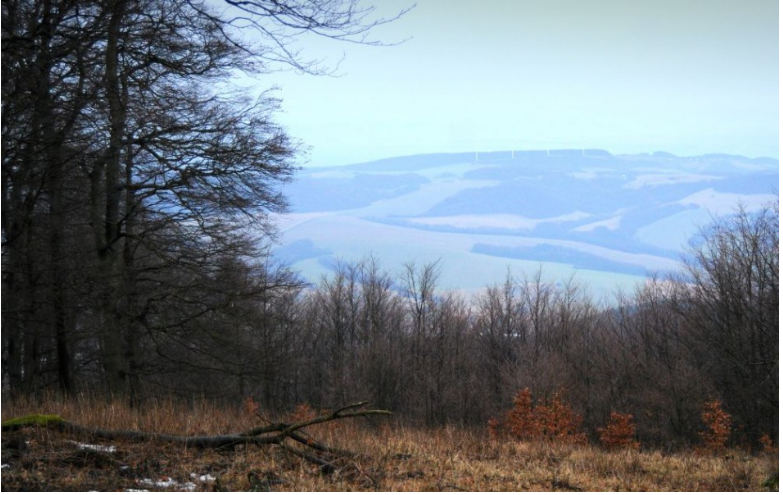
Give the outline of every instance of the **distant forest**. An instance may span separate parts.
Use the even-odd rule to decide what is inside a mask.
[[[236,16],[216,13],[200,2],[182,0],[2,1],[2,396],[53,393],[123,397],[136,406],[151,397],[171,395],[236,403],[250,396],[265,408],[283,410],[305,402],[316,408],[333,408],[361,399],[394,411],[401,421],[430,425],[455,424],[480,426],[509,408],[516,392],[528,387],[537,398],[560,393],[584,419],[586,430],[605,425],[611,411],[634,415],[642,443],[676,446],[697,441],[703,403],[717,397],[735,420],[736,442],[756,442],[763,433],[778,440],[779,404],[779,205],[752,213],[746,211],[704,227],[702,243],[693,248],[679,275],[651,282],[610,302],[594,302],[587,288],[570,282],[550,283],[544,274],[510,274],[507,281],[474,297],[438,290],[438,264],[406,264],[398,278],[382,271],[375,259],[339,266],[335,274],[312,287],[267,254],[276,231],[267,214],[286,209],[278,186],[293,177],[297,147],[272,119],[277,102],[268,95],[253,101],[219,89],[232,70],[267,71],[282,63],[315,74],[322,69],[287,49],[287,36],[308,30],[339,39],[361,35],[378,23],[348,1],[301,2],[253,1],[232,3]]]

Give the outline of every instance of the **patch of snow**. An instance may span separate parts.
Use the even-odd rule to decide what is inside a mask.
[[[9,468],[10,470],[11,466],[8,464],[2,464],[1,466],[0,464],[0,469],[4,469]]]
[[[180,483],[175,480],[170,478],[154,481],[148,478],[137,480],[138,485],[147,486],[158,488],[173,488],[179,491],[195,491],[197,487],[196,487],[195,483],[191,482]]]
[[[566,174],[568,176],[580,180],[611,179],[613,180],[627,177],[626,174],[619,173],[616,169],[603,167],[591,167],[589,168],[584,168],[579,171]]]
[[[179,484],[176,480],[170,479],[164,479],[156,481],[149,479],[142,479],[139,484],[158,487],[165,488],[169,488],[175,486]]]
[[[698,174],[680,173],[655,174],[643,174],[638,176],[633,180],[623,185],[623,189],[640,189],[646,187],[652,187],[677,184],[699,182],[713,180],[719,180],[723,177]]]
[[[86,444],[75,442],[70,442],[74,444],[81,450],[86,450],[95,452],[110,453],[115,453],[117,449],[115,446],[98,445],[92,444]]]
[[[735,213],[739,204],[751,209],[756,209],[761,207],[776,200],[779,196],[772,194],[753,194],[727,193],[717,192],[714,188],[710,188],[698,192],[684,198],[676,203],[688,206],[695,205],[706,209],[714,215],[721,215]]]
[[[443,226],[450,226],[460,228],[490,228],[513,229],[533,229],[538,225],[544,223],[557,223],[581,220],[592,216],[586,212],[576,211],[569,214],[555,217],[540,219],[534,219],[512,214],[482,214],[411,218],[407,220],[413,223],[434,226],[438,225]]]
[[[198,481],[203,482],[209,482],[214,481],[217,479],[215,477],[209,474],[207,474],[199,476],[195,473],[190,473],[190,477],[193,479],[198,479]]]
[[[284,232],[299,226],[301,224],[311,220],[329,215],[329,213],[319,212],[317,213],[302,213],[270,214],[270,220],[276,224],[280,230],[280,232]]]
[[[590,232],[598,228],[602,227],[612,231],[619,229],[622,218],[622,216],[616,216],[611,218],[604,220],[588,224],[572,229],[573,231],[578,232]]]
[[[456,179],[458,180],[436,180],[426,184],[422,184],[418,189],[407,194],[386,199],[379,199],[368,206],[353,210],[348,210],[344,212],[363,217],[372,216],[407,216],[423,214],[447,198],[467,189],[478,189],[500,185],[502,181]]]
[[[576,172],[568,174],[567,175],[577,179],[586,180],[592,180],[598,178],[599,176],[598,172],[594,171],[583,171],[581,172]]]

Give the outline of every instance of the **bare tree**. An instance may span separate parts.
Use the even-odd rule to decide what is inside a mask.
[[[474,324],[474,333],[479,345],[478,352],[482,361],[483,379],[487,381],[489,393],[486,402],[497,407],[505,403],[514,392],[513,387],[505,383],[508,370],[517,366],[521,357],[521,353],[527,342],[527,331],[526,312],[524,302],[521,298],[521,291],[509,272],[503,285],[489,287],[476,300],[477,309]]]
[[[741,421],[757,437],[765,433],[776,438],[778,433],[779,341],[779,209],[777,203],[754,213],[741,209],[728,219],[717,220],[702,232],[702,242],[692,248],[686,267],[686,275],[679,286],[678,309],[688,322],[688,347],[692,352],[692,360],[709,375],[732,415]]]
[[[274,235],[266,213],[286,208],[278,184],[291,178],[297,145],[272,121],[278,103],[267,94],[253,103],[219,85],[237,70],[260,73],[279,69],[283,63],[315,74],[324,70],[292,48],[295,38],[308,33],[361,43],[373,43],[365,36],[371,28],[388,21],[348,0],[271,2],[266,1],[211,3],[187,0],[107,0],[75,1],[3,0],[3,303],[5,384],[16,387],[40,375],[38,365],[58,363],[53,375],[64,390],[73,389],[74,353],[99,359],[107,391],[122,394],[137,389],[144,341],[163,329],[184,328],[211,313],[189,300],[175,312],[166,307],[197,284],[211,280],[211,265],[219,256],[248,258],[264,256],[251,232]],[[66,194],[70,186],[80,188],[72,197]],[[79,304],[85,311],[72,311]]]

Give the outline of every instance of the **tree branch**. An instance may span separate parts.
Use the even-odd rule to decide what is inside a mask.
[[[57,415],[32,415],[11,419],[2,423],[2,432],[35,426],[50,428],[73,435],[106,440],[123,440],[135,442],[155,441],[179,444],[188,447],[204,449],[221,449],[230,448],[240,445],[277,445],[294,454],[318,465],[323,470],[333,471],[332,461],[323,459],[303,450],[297,449],[285,444],[285,440],[289,438],[307,447],[325,454],[349,457],[356,455],[349,451],[333,448],[302,436],[298,431],[308,426],[347,418],[383,415],[392,415],[391,411],[362,409],[368,402],[358,402],[309,420],[292,423],[275,423],[243,432],[218,435],[204,435],[192,436],[129,430],[114,430],[90,427],[68,421]]]

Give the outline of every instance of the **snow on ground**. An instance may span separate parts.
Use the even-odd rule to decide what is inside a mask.
[[[756,209],[766,204],[777,200],[778,196],[774,194],[755,194],[723,193],[715,191],[713,188],[708,188],[681,199],[678,203],[686,206],[695,205],[704,208],[714,215],[722,215],[734,213],[740,204],[751,209]]]
[[[166,477],[159,480],[154,480],[147,478],[135,480],[137,484],[142,489],[127,489],[126,492],[150,491],[145,488],[158,489],[171,489],[182,492],[190,492],[195,491],[199,488],[199,484],[203,484],[216,481],[216,477],[210,474],[199,475],[196,473],[190,473],[190,478],[195,481],[180,482],[174,479]]]
[[[270,214],[270,220],[276,225],[280,232],[284,232],[311,220],[329,215],[329,213],[323,212],[318,212],[314,213],[294,213],[274,214]]]
[[[431,226],[450,226],[458,228],[479,228],[510,229],[514,230],[521,229],[533,229],[538,225],[544,223],[557,223],[581,220],[592,216],[586,212],[576,211],[572,213],[555,217],[539,219],[528,218],[523,216],[511,214],[483,214],[412,218],[407,220],[413,223]]]
[[[137,480],[139,485],[162,490],[167,490],[173,488],[173,489],[185,492],[196,492],[196,484],[189,481],[185,483],[181,483],[175,480],[170,479],[166,479],[158,481],[154,481],[150,479]]]
[[[567,174],[569,176],[577,179],[586,180],[592,180],[600,178],[606,175],[616,175],[617,173],[614,169],[608,168],[585,168],[579,172],[575,172]]]
[[[619,215],[604,220],[588,224],[572,229],[573,231],[578,232],[590,232],[598,228],[602,227],[612,231],[616,230],[620,228],[621,222],[623,217]]]
[[[658,174],[643,174],[638,176],[633,180],[625,184],[622,188],[629,189],[637,189],[660,186],[687,183],[694,183],[698,182],[722,179],[724,177],[698,174],[694,174],[677,172],[672,173]]]
[[[79,449],[89,451],[95,452],[110,453],[115,453],[117,449],[115,446],[111,446],[91,444],[85,444],[73,441],[69,442],[76,445]]]
[[[451,179],[447,180],[436,180],[419,186],[416,190],[409,193],[391,198],[382,199],[364,207],[342,213],[363,217],[370,216],[396,216],[403,217],[419,215],[424,213],[434,207],[442,201],[467,189],[472,189],[492,187],[499,185],[501,181],[481,180]]]
[[[190,477],[193,479],[199,479],[197,480],[203,483],[214,481],[217,479],[215,477],[209,474],[201,475],[200,476],[195,473],[190,473]]]

